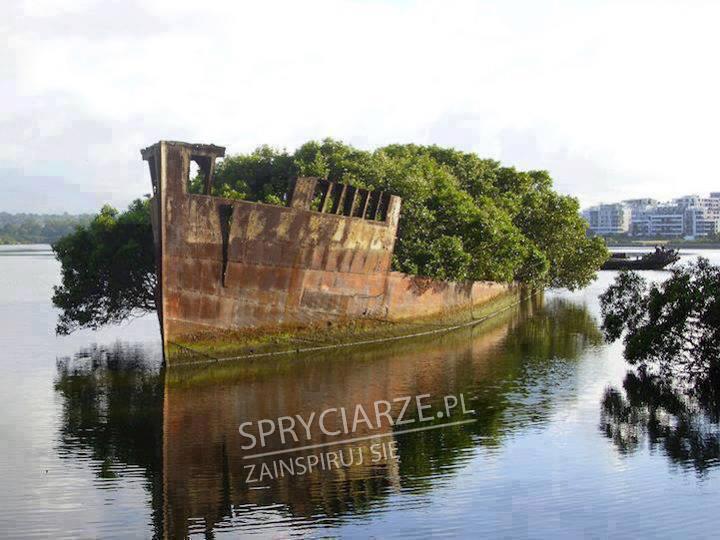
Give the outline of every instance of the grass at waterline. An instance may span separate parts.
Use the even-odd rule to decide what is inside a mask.
[[[171,364],[170,368],[165,370],[165,382],[172,387],[181,387],[241,380],[261,380],[281,374],[288,374],[304,369],[317,362],[347,362],[358,363],[373,362],[380,358],[399,356],[405,358],[426,355],[430,349],[465,345],[479,338],[492,342],[516,321],[540,309],[542,304],[537,296],[509,309],[504,309],[495,316],[485,319],[477,324],[438,334],[429,334],[409,339],[401,339],[355,346],[347,348],[336,348],[293,354],[283,354],[274,356],[252,357],[230,361],[197,363]]]
[[[326,323],[302,327],[284,327],[260,333],[252,330],[234,331],[218,331],[187,336],[168,345],[168,364],[207,363],[263,357],[345,347],[360,346],[441,333],[463,326],[471,326],[496,315],[532,298],[540,292],[519,287],[481,305],[452,311],[441,315],[394,322],[378,319],[360,319],[339,323]]]

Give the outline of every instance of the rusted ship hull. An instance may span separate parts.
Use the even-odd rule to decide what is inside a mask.
[[[298,178],[286,207],[210,196],[216,158],[224,156],[224,147],[162,141],[141,151],[149,164],[153,188],[152,215],[159,289],[158,307],[166,362],[174,363],[173,346],[190,346],[200,335],[204,341],[227,338],[228,332],[245,331],[270,334],[290,328],[309,328],[326,323],[371,320],[394,322],[438,315],[480,305],[517,291],[510,285],[491,282],[444,282],[415,277],[390,270],[401,205],[401,198],[310,178]],[[205,195],[188,193],[190,162],[195,160],[205,178]],[[310,209],[314,201],[321,200],[315,211]]]

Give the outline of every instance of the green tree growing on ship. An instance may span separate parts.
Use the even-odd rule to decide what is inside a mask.
[[[445,280],[468,280],[519,281],[536,286],[579,288],[589,283],[608,254],[603,239],[586,237],[586,222],[580,217],[577,199],[554,192],[551,177],[546,171],[520,171],[474,154],[437,146],[391,145],[371,151],[362,150],[332,139],[306,142],[293,153],[263,145],[250,153],[227,157],[217,167],[213,189],[218,196],[283,205],[294,178],[301,176],[317,176],[363,188],[378,189],[399,195],[403,202],[393,262],[393,270]],[[106,206],[91,222],[53,245],[62,267],[62,284],[55,289],[53,301],[62,311],[57,331],[64,334],[82,327],[93,328],[155,309],[153,243],[148,204],[138,199],[124,214]],[[199,177],[190,184],[199,190]]]

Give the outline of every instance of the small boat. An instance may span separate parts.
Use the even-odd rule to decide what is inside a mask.
[[[673,263],[681,258],[677,249],[667,249],[660,247],[653,252],[647,253],[633,253],[615,252],[611,253],[611,257],[602,265],[601,270],[660,270]]]

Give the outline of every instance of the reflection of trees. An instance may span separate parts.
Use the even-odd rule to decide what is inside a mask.
[[[670,461],[683,467],[693,467],[700,475],[717,464],[720,454],[720,408],[713,392],[691,391],[680,387],[671,380],[641,370],[637,373],[628,371],[623,384],[624,393],[614,388],[606,389],[602,402],[600,429],[615,445],[621,454],[632,454],[646,442],[651,449],[660,449]]]
[[[116,477],[117,466],[136,466],[144,469],[153,502],[153,519],[157,531],[162,531],[161,495],[162,491],[162,429],[163,385],[158,361],[148,357],[144,348],[118,343],[109,348],[94,347],[80,352],[72,358],[58,360],[55,390],[62,398],[62,418],[57,449],[60,456],[69,459],[89,459],[98,465],[96,471],[99,478],[111,479]]]
[[[485,361],[490,372],[470,373],[458,380],[453,391],[474,397],[469,407],[477,411],[477,419],[475,423],[399,437],[398,444],[402,458],[400,465],[401,476],[415,476],[417,483],[430,485],[430,477],[441,472],[446,473],[460,466],[464,450],[478,445],[490,447],[498,447],[509,433],[530,425],[547,421],[563,394],[570,395],[574,390],[574,362],[588,347],[602,344],[602,335],[595,320],[584,307],[561,299],[555,299],[543,305],[526,306],[528,318],[523,318],[520,324],[511,325],[501,347],[496,348]],[[469,355],[467,362],[471,365],[473,358]]]
[[[603,339],[597,323],[584,306],[578,305],[564,299],[554,299],[546,304],[540,312],[515,329],[509,338],[507,344],[508,353],[522,354],[523,358],[543,360],[553,358],[575,359],[586,349],[590,346],[597,346],[601,344]]]
[[[562,299],[556,299],[546,304],[543,310],[510,333],[505,343],[504,354],[513,360],[513,372],[506,380],[505,397],[510,415],[506,415],[504,430],[544,422],[556,405],[574,397],[576,388],[575,383],[576,360],[589,348],[602,345],[602,335],[595,320],[584,307]]]
[[[584,308],[557,300],[545,304],[535,301],[475,329],[450,333],[442,337],[325,357],[225,365],[199,370],[171,370],[164,375],[142,349],[118,345],[108,350],[94,348],[77,358],[59,362],[56,389],[63,400],[63,419],[57,451],[70,459],[90,454],[102,478],[123,464],[141,467],[147,474],[157,536],[182,537],[203,522],[209,533],[232,518],[247,523],[257,522],[258,509],[269,508],[292,519],[322,515],[331,523],[381,506],[392,489],[430,490],[438,479],[461,467],[475,446],[499,446],[509,433],[548,419],[562,394],[572,395],[574,360],[602,339],[595,323]],[[435,396],[464,393],[469,407],[477,411],[475,423],[395,436],[401,458],[398,465],[384,463],[326,474],[280,479],[267,490],[249,490],[244,477],[236,433],[240,421],[292,413],[424,393]],[[458,415],[437,422],[467,419]]]

